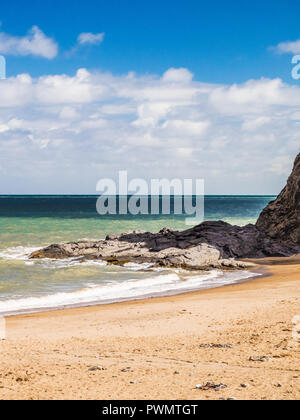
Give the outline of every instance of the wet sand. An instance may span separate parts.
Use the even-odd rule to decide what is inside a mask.
[[[292,319],[300,313],[300,258],[289,261],[258,261],[271,274],[245,283],[175,296],[93,307],[62,310],[7,318],[7,339],[0,342],[0,399],[225,399],[233,397],[237,399],[300,399],[300,350],[296,326]],[[196,385],[208,382],[223,383],[228,387],[219,391],[196,389]]]

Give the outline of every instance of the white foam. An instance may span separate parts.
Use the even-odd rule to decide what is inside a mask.
[[[40,249],[41,248],[33,247],[29,247],[17,246],[19,247],[15,247],[9,248],[5,250],[0,251],[0,258],[6,260],[19,260],[24,261],[28,259],[31,254],[32,253]]]
[[[44,267],[50,269],[61,269],[73,267],[90,266],[100,266],[102,267],[107,265],[107,262],[100,260],[90,260],[82,261],[81,259],[77,258],[70,258],[55,260],[57,259],[49,259],[45,258],[43,259],[39,259],[34,262],[36,264],[42,265]]]
[[[226,273],[216,270],[202,274],[197,274],[193,275],[181,273],[173,273],[158,275],[142,279],[132,279],[120,282],[115,281],[108,284],[88,284],[85,289],[72,292],[63,292],[37,297],[31,297],[12,299],[0,301],[0,315],[7,315],[17,313],[32,312],[69,306],[80,306],[96,304],[103,304],[120,301],[129,300],[162,295],[176,294],[189,291],[217,287],[228,284],[232,284],[251,277],[256,276],[256,274],[244,271]]]
[[[0,251],[0,258],[4,260],[13,261],[25,261],[25,265],[29,266],[36,264],[41,265],[47,268],[58,269],[84,265],[91,266],[104,266],[108,264],[104,261],[98,260],[89,260],[83,261],[79,258],[67,258],[58,260],[56,259],[42,258],[44,259],[30,260],[29,262],[29,256],[34,252],[42,248],[39,247],[27,247],[19,246],[10,248]]]
[[[29,261],[29,256],[34,252],[42,248],[38,247],[27,247],[19,246],[10,248],[0,251],[0,258],[4,260],[14,261],[25,261],[25,265],[30,266],[35,265],[40,265],[46,268],[51,269],[62,269],[71,267],[92,266],[106,266],[108,262],[100,260],[85,260],[85,261],[80,258],[76,258],[54,259],[47,258],[37,259],[33,261]],[[126,268],[133,271],[140,271],[149,269],[154,265],[150,263],[127,263],[123,266]],[[162,269],[153,267],[153,271],[159,271]]]
[[[153,264],[151,263],[136,263],[130,262],[125,264],[124,263],[124,267],[129,268],[131,270],[135,271],[146,270],[153,267]]]
[[[129,300],[162,295],[176,294],[193,290],[218,287],[223,285],[235,283],[257,275],[246,271],[226,272],[215,270],[204,273],[193,273],[180,269],[169,270],[164,268],[157,268],[149,263],[127,263],[119,274],[140,271],[145,273],[144,278],[121,280],[111,279],[108,271],[106,283],[93,282],[86,284],[85,289],[69,292],[60,292],[47,295],[31,297],[20,296],[0,301],[0,315],[16,313],[32,312],[69,306],[77,306],[97,304],[104,304],[118,301]],[[47,269],[63,269],[71,267],[94,266],[100,268],[108,264],[104,261],[99,260],[83,261],[77,258],[70,258],[58,260],[48,259],[29,260],[30,254],[40,248],[19,246],[1,251],[0,258],[6,260],[15,260],[24,261],[25,265],[38,265]],[[154,273],[150,276],[149,271]]]

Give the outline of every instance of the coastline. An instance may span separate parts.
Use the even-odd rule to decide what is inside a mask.
[[[126,303],[144,301],[155,299],[172,297],[174,296],[187,295],[207,290],[213,290],[234,285],[250,282],[251,281],[262,276],[268,276],[269,274],[267,269],[262,266],[258,266],[243,271],[241,277],[231,283],[205,287],[201,286],[196,286],[192,289],[187,287],[183,289],[159,291],[132,297],[124,297],[101,301],[100,299],[74,304],[70,303],[57,306],[42,308],[44,307],[38,307],[18,310],[4,313],[0,313],[0,317],[2,316],[6,318],[18,316],[43,313],[43,312],[64,311],[69,309],[90,308],[101,306],[112,305],[120,303]],[[240,272],[236,270],[225,270],[223,275],[230,273],[230,272],[238,274]],[[249,276],[244,276],[249,271]],[[76,291],[75,294],[81,291]]]
[[[217,399],[234,397],[238,399],[300,399],[299,342],[292,337],[294,315],[299,315],[299,264],[285,265],[263,265],[257,268],[265,274],[242,283],[177,295],[88,307],[14,316],[7,318],[7,340],[0,342],[1,354],[0,398],[5,399],[172,399]],[[218,392],[195,389],[197,384],[206,382],[225,383],[227,388]],[[258,356],[267,358],[260,361],[249,361]],[[212,344],[231,347],[216,348]],[[97,369],[90,371],[95,365]]]

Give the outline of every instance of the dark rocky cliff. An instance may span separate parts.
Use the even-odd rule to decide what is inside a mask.
[[[293,170],[287,182],[286,186],[275,201],[271,202],[262,212],[257,222],[256,226],[260,231],[265,233],[272,238],[287,241],[291,241],[296,244],[300,244],[300,155],[299,153],[296,159]]]

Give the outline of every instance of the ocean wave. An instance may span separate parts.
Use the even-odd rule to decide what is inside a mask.
[[[39,247],[31,247],[17,246],[19,247],[14,247],[10,248],[0,251],[0,258],[4,260],[16,260],[23,261],[28,260],[29,256],[34,252],[40,249]]]
[[[10,248],[0,251],[0,259],[4,260],[13,261],[25,261],[25,265],[30,266],[37,264],[46,267],[44,268],[56,269],[65,268],[84,265],[89,266],[104,266],[108,264],[105,261],[97,260],[88,260],[84,261],[80,258],[51,259],[47,258],[33,260],[29,260],[30,255],[34,252],[40,249],[40,247],[29,247],[19,246]]]
[[[97,304],[106,304],[121,301],[176,294],[191,291],[218,287],[239,282],[257,275],[246,271],[232,272],[223,272],[218,270],[214,270],[203,274],[186,274],[182,272],[163,274],[141,279],[131,279],[123,281],[100,285],[91,283],[86,285],[86,288],[73,292],[63,292],[55,293],[43,296],[17,298],[0,301],[0,315],[9,315],[19,313],[34,312],[76,306],[85,306]]]
[[[48,269],[62,269],[74,267],[93,266],[98,267],[102,267],[107,265],[107,261],[97,260],[86,260],[84,261],[80,258],[70,258],[55,260],[57,259],[48,259],[44,259],[35,260],[33,264],[37,264]]]
[[[153,268],[154,263],[138,263],[130,262],[125,264],[124,263],[124,267],[129,268],[131,270],[135,271],[146,270],[150,268]]]
[[[29,260],[29,256],[34,252],[40,249],[40,247],[29,247],[19,246],[10,248],[0,251],[0,259],[5,260],[14,261],[25,261],[26,266],[38,265],[42,266],[48,269],[61,269],[79,266],[106,266],[108,262],[101,260],[84,260],[80,257],[73,257],[61,259],[55,259],[45,258],[33,260]],[[131,271],[141,271],[153,268],[154,271],[158,271],[162,269],[158,268],[154,268],[152,263],[127,263],[123,265],[127,269]]]

